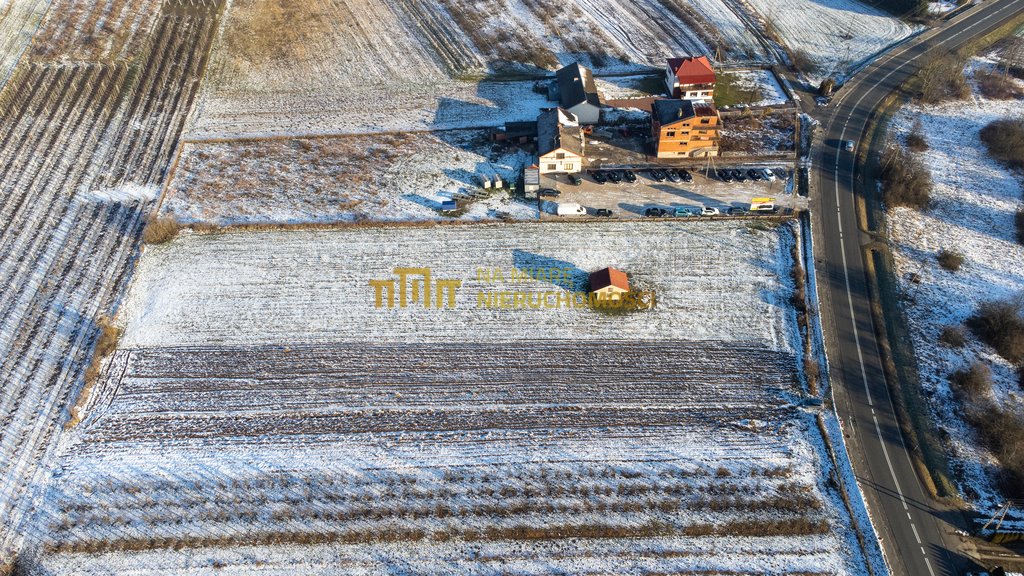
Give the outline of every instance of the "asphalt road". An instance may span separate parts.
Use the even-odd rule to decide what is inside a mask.
[[[930,500],[916,474],[897,424],[883,371],[873,326],[865,274],[863,246],[873,240],[860,230],[855,205],[855,154],[843,150],[841,142],[852,139],[861,147],[871,112],[928,58],[931,50],[950,50],[995,29],[1024,10],[1024,0],[987,0],[943,24],[886,53],[847,83],[823,112],[814,114],[822,121],[822,135],[812,152],[816,194],[812,201],[815,229],[815,254],[822,315],[837,411],[842,421],[854,467],[880,537],[887,560],[894,574],[916,576],[954,576],[964,569],[964,560],[950,544],[953,527],[945,521],[942,506]]]

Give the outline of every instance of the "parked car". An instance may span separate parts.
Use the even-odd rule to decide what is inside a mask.
[[[661,182],[665,180],[667,176],[664,172],[659,169],[650,169],[649,172],[650,177],[656,181]]]
[[[689,183],[693,181],[692,175],[685,169],[678,169],[678,173],[683,182]]]
[[[849,152],[853,152],[855,148],[855,144],[853,140],[846,140],[844,143],[844,149]]]
[[[763,180],[763,176],[760,170],[754,169],[750,169],[747,171],[747,175],[751,180],[758,181]]]
[[[577,203],[567,202],[565,203],[559,203],[556,212],[558,216],[581,216],[586,215],[586,208]]]
[[[674,169],[667,169],[666,173],[668,180],[674,183],[678,183],[682,181],[681,177],[678,174]]]
[[[569,173],[567,177],[570,182],[574,185],[581,185],[582,183],[582,178],[580,178],[577,174],[573,174]]]
[[[595,210],[595,216],[602,217],[611,217],[613,214],[612,210],[604,208],[600,208]]]
[[[621,183],[623,178],[622,177],[617,170],[609,170],[604,173],[610,181],[614,183]]]
[[[600,171],[594,170],[589,170],[588,173],[595,182],[602,185],[606,183],[607,179],[605,175]]]
[[[775,174],[772,169],[766,168],[761,170],[762,176],[765,180],[771,182],[775,182],[777,178]]]
[[[682,207],[675,207],[673,215],[676,217],[690,217],[697,216],[698,214],[697,210],[693,208],[680,206]]]
[[[763,204],[752,205],[750,211],[756,213],[772,213],[777,212],[778,208],[774,203],[761,203]]]
[[[539,189],[537,193],[538,197],[552,197],[556,198],[560,196],[560,191],[550,188],[543,188]]]
[[[634,171],[627,169],[623,171],[623,177],[627,182],[632,183],[637,182],[637,177]]]
[[[717,171],[717,175],[719,179],[725,182],[733,182],[733,177],[730,171],[725,169],[721,169]]]
[[[644,215],[647,217],[663,217],[667,215],[667,211],[665,209],[658,207],[650,207],[645,210]]]
[[[747,180],[745,173],[741,170],[737,169],[733,169],[732,174],[735,180],[739,182],[743,182]]]
[[[738,216],[746,215],[748,211],[741,207],[731,207],[727,210],[727,214],[731,215]]]
[[[701,212],[701,216],[716,216],[721,214],[720,210],[715,207],[711,207],[703,206]]]

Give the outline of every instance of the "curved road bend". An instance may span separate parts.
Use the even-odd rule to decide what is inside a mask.
[[[1024,0],[987,0],[883,55],[847,83],[833,100],[822,122],[823,134],[812,153],[816,166],[817,197],[812,199],[819,292],[837,411],[842,421],[854,467],[893,574],[913,576],[959,576],[962,560],[943,540],[954,529],[940,518],[940,509],[928,498],[916,474],[899,429],[884,378],[870,310],[862,247],[872,239],[860,231],[855,206],[855,154],[843,151],[839,143],[847,139],[859,142],[865,133],[870,113],[881,105],[881,101],[922,65],[922,56],[935,49],[951,50],[995,29],[1024,10]]]

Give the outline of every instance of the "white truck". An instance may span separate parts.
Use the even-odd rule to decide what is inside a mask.
[[[559,203],[556,212],[558,216],[585,216],[587,212],[585,207],[577,203],[568,202],[564,203]]]

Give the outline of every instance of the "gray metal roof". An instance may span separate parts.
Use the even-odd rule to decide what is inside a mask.
[[[672,99],[662,99],[653,101],[652,108],[652,115],[660,125],[666,125],[684,119],[697,116],[716,116],[717,112],[712,104],[706,102]]]
[[[596,107],[602,105],[590,70],[576,63],[564,67],[556,72],[559,94],[559,100],[561,107],[568,109],[583,103],[588,102]]]
[[[538,157],[559,148],[583,156],[583,140],[582,131],[574,114],[559,108],[551,108],[542,112],[537,121],[538,136],[537,145]]]

